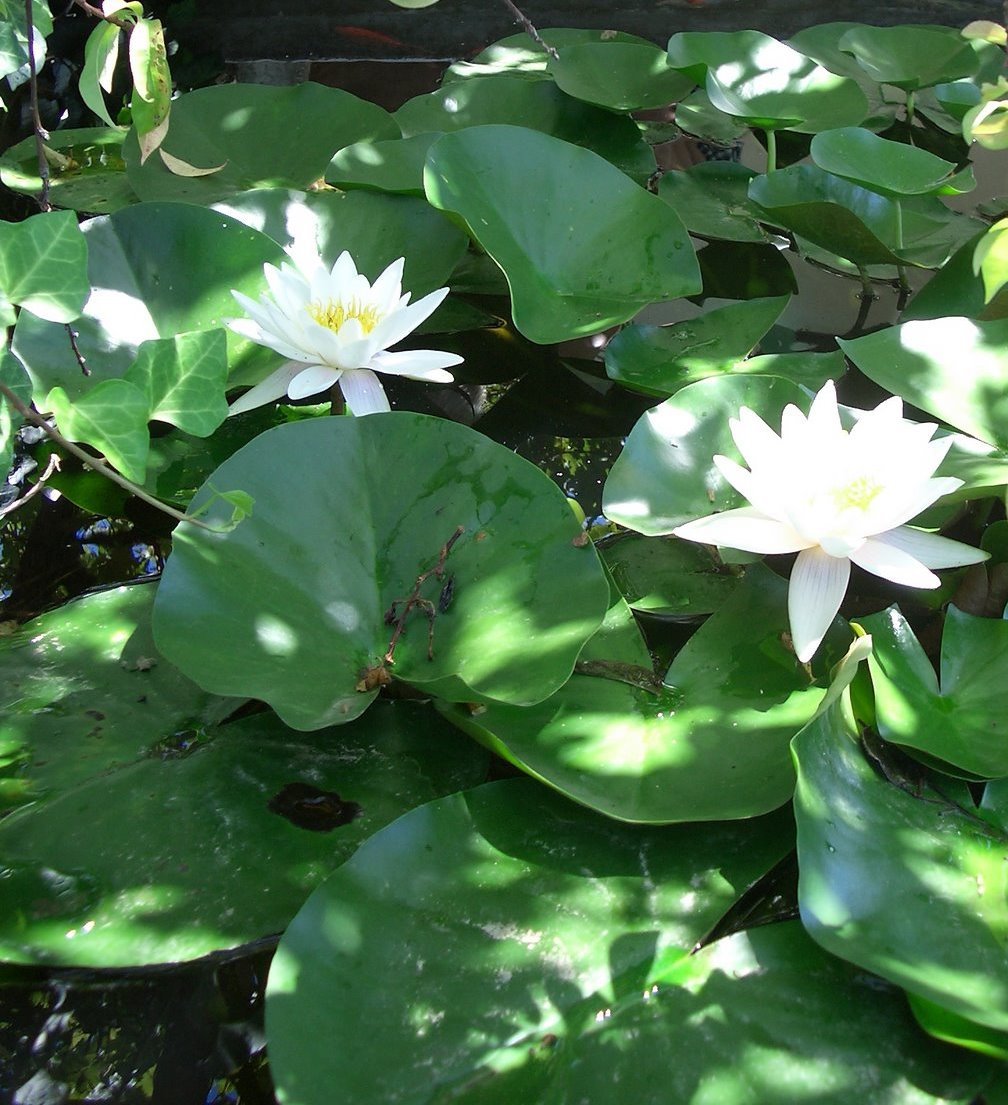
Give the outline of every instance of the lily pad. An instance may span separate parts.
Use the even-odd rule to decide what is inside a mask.
[[[229,521],[231,508],[214,494],[239,488],[255,500],[253,513],[230,531],[213,533],[184,523],[177,531],[154,611],[157,646],[203,685],[217,693],[263,698],[294,728],[311,729],[352,720],[367,708],[387,674],[421,687],[452,678],[460,681],[461,692],[527,704],[545,698],[568,678],[579,650],[605,616],[608,588],[594,549],[579,536],[582,532],[561,491],[533,465],[464,426],[403,411],[357,418],[318,419],[280,426],[257,437],[218,468],[192,502],[212,525]],[[412,595],[425,603],[404,609]],[[413,585],[422,573],[428,578],[416,592]],[[394,663],[382,661],[394,644]]]
[[[913,785],[893,781],[875,769],[862,752],[856,726],[841,698],[806,727],[792,742],[798,777],[795,801],[800,871],[799,898],[803,925],[823,948],[964,1017],[1002,1032],[1008,1029],[1008,905],[1004,882],[1008,861],[1008,829],[996,814],[977,811],[966,786],[946,777],[925,776]]]
[[[348,1101],[422,1105],[448,1099],[461,1103],[575,1101],[593,1105],[625,1100],[647,1105],[706,1100],[793,1105],[814,1084],[817,1104],[842,1105],[880,1093],[900,1105],[966,1104],[989,1076],[990,1063],[943,1047],[919,1032],[897,993],[819,951],[796,924],[766,928],[715,942],[692,957],[685,953],[758,872],[782,853],[788,833],[778,815],[736,826],[712,825],[656,830],[616,825],[570,806],[529,782],[509,780],[429,804],[374,837],[313,896],[285,934],[271,968],[265,1015],[272,1070],[281,1098],[290,1105],[328,1105],[335,1084]],[[391,969],[397,986],[375,986]]]
[[[443,136],[430,150],[424,176],[428,198],[436,207],[462,215],[480,244],[504,270],[510,285],[515,325],[527,337],[544,345],[594,333],[629,319],[648,303],[700,292],[699,268],[685,228],[669,206],[631,182],[624,174],[593,153],[544,134],[518,127],[486,125]],[[528,195],[536,195],[536,204],[527,203]]]
[[[638,613],[692,620],[711,613],[720,607],[740,581],[740,576],[724,570],[702,546],[676,539],[650,538],[627,531],[599,545],[599,551],[619,590],[631,608]]]
[[[84,377],[64,327],[22,314],[15,329],[14,347],[32,378],[36,401],[42,402],[53,386],[62,386],[72,401],[100,382],[125,376],[144,341],[217,328],[237,311],[231,288],[255,296],[263,289],[263,263],[279,264],[286,256],[274,240],[215,211],[184,204],[168,204],[139,204],[91,220],[84,226],[91,291],[82,316],[73,323],[78,347],[93,375]],[[233,371],[275,365],[277,355],[231,333],[227,337],[229,364]]]
[[[895,606],[860,621],[873,638],[874,649],[869,659],[879,733],[886,739],[920,751],[983,778],[1008,777],[1008,621],[972,616],[950,605],[946,612],[941,649],[941,683],[909,624]]]
[[[5,778],[17,784],[6,787],[4,797],[9,799],[16,789],[22,801],[57,794],[148,756],[153,746],[181,732],[196,732],[226,717],[238,704],[204,692],[162,657],[155,648],[150,631],[150,613],[156,587],[140,583],[86,596],[24,624],[13,636],[0,637],[0,736]]]
[[[777,320],[786,307],[790,296],[753,299],[715,309],[690,320],[668,326],[630,326],[620,331],[605,348],[606,375],[622,384],[654,394],[668,395],[697,380],[731,370],[734,365],[746,357]]]
[[[956,316],[909,322],[855,339],[838,339],[845,354],[870,379],[959,430],[1004,449],[1008,446],[1008,319],[987,322]]]
[[[658,194],[674,208],[690,232],[705,237],[742,242],[768,242],[771,236],[758,224],[763,212],[748,198],[748,184],[756,174],[754,170],[732,162],[702,162],[681,172],[666,173],[659,182]]]
[[[564,46],[555,58],[550,58],[548,68],[558,87],[570,96],[602,107],[625,112],[657,108],[679,101],[694,88],[696,82],[670,66],[667,52],[649,44],[605,40],[592,41]]]
[[[399,138],[399,131],[392,117],[382,108],[342,90],[307,82],[289,86],[242,84],[215,85],[186,93],[171,102],[171,126],[161,148],[169,155],[199,169],[212,170],[201,176],[181,175],[171,171],[156,153],[142,164],[135,130],[127,136],[123,149],[129,183],[142,201],[175,200],[207,205],[253,188],[304,188],[322,179],[334,152],[361,139]]]
[[[459,737],[424,706],[385,702],[356,724],[303,737],[268,716],[249,718],[209,732],[152,743],[145,758],[106,772],[39,805],[29,807],[0,823],[0,844],[6,875],[0,884],[0,958],[14,962],[104,967],[176,962],[238,947],[282,930],[314,887],[369,836],[409,809],[486,777],[487,754]]]
[[[675,658],[662,683],[645,684],[637,676],[650,662],[642,640],[627,642],[625,626],[610,623],[586,645],[573,676],[557,693],[538,705],[524,708],[489,703],[474,710],[466,706],[444,707],[445,715],[496,753],[580,803],[620,820],[657,824],[748,818],[774,810],[789,801],[795,783],[788,742],[810,717],[823,696],[781,641],[787,631],[787,582],[756,565],[710,619],[691,638]]]
[[[326,182],[342,189],[367,188],[389,193],[408,193],[423,194],[423,170],[429,146],[440,136],[436,133],[423,133],[406,138],[357,142],[345,147],[334,156],[326,172]]]
[[[602,511],[612,520],[648,536],[665,535],[688,520],[742,505],[745,501],[722,477],[712,458],[717,454],[738,457],[728,423],[744,405],[754,410],[772,425],[780,425],[780,415],[787,403],[807,404],[804,392],[793,382],[777,377],[715,376],[684,387],[668,400],[647,412],[632,430],[605,483]]]
[[[549,79],[531,80],[507,74],[498,74],[450,83],[433,92],[410,100],[394,114],[405,138],[431,132],[452,133],[471,128],[489,125],[507,125],[529,129],[589,149],[641,183],[655,171],[654,155],[632,120],[627,117],[584,102],[566,94]],[[479,173],[481,166],[476,164],[472,170]],[[528,162],[523,167],[531,169],[534,163]]]
[[[839,48],[852,56],[873,80],[909,91],[913,91],[973,75],[979,67],[979,59],[971,44],[955,29],[930,26],[914,26],[882,27],[859,25],[846,31],[839,41]]]

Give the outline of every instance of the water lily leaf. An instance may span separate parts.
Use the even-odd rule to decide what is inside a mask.
[[[841,699],[811,722],[792,742],[798,777],[795,801],[800,871],[799,898],[803,925],[822,947],[972,1021],[1003,1032],[1008,1028],[1008,962],[1003,952],[1008,938],[1008,905],[1004,882],[1008,861],[1008,829],[993,813],[984,815],[974,807],[968,788],[946,777],[921,776],[911,785],[877,771],[862,753],[856,725]]]
[[[0,637],[0,742],[9,765],[2,775],[19,781],[25,798],[37,799],[66,791],[90,779],[98,779],[115,768],[143,759],[155,743],[179,731],[200,729],[232,712],[236,703],[206,694],[157,653],[150,634],[150,613],[155,586],[133,585],[89,595],[25,623],[13,636]]]
[[[123,149],[129,183],[142,200],[178,200],[207,205],[253,188],[273,187],[303,189],[322,178],[335,151],[359,140],[397,138],[399,131],[390,115],[383,109],[342,90],[307,82],[289,86],[242,84],[215,85],[185,93],[171,102],[171,126],[162,146],[168,154],[194,166],[223,166],[219,172],[204,177],[185,177],[174,174],[156,157],[142,163],[135,132],[126,137]]]
[[[286,256],[276,241],[217,212],[185,204],[138,204],[90,221],[83,227],[88,249],[88,280],[92,290],[81,317],[74,322],[77,345],[93,373],[84,377],[64,327],[22,315],[15,330],[14,347],[32,377],[36,400],[42,401],[53,386],[60,385],[72,400],[82,396],[100,381],[124,376],[136,359],[140,345],[147,340],[220,327],[223,320],[238,313],[231,288],[256,297],[263,288],[263,263],[279,264]],[[231,370],[259,368],[260,376],[277,363],[277,355],[229,332],[227,340]]]
[[[595,154],[547,135],[517,127],[486,126],[443,136],[430,150],[424,176],[428,198],[436,207],[461,214],[480,243],[504,271],[510,285],[515,325],[528,338],[543,345],[594,333],[629,319],[648,303],[700,292],[699,268],[687,233],[673,210]],[[535,205],[527,203],[529,193],[537,196]]]
[[[605,484],[602,509],[608,518],[648,536],[665,535],[688,520],[745,504],[743,499],[723,478],[713,462],[715,453],[738,458],[728,421],[745,405],[759,413],[770,425],[780,425],[780,413],[788,403],[806,404],[804,394],[794,382],[776,377],[715,376],[684,387],[671,398],[647,412],[634,427]]]
[[[909,1006],[922,1028],[937,1039],[1001,1060],[1008,1060],[1008,1034],[972,1022],[917,994],[908,991],[907,996]],[[985,1100],[991,1100],[985,1093]]]
[[[493,751],[582,804],[621,820],[651,823],[710,821],[751,817],[774,810],[788,801],[795,785],[788,744],[822,700],[822,687],[810,687],[807,675],[781,641],[787,630],[787,582],[756,565],[676,656],[661,685],[637,679],[640,669],[650,666],[648,652],[638,637],[634,653],[627,649],[626,628],[615,618],[586,645],[573,676],[557,693],[538,705],[520,708],[490,702],[476,711],[465,706],[444,708],[445,715]]]
[[[383,195],[366,192],[333,192],[307,193],[283,189],[252,190],[215,205],[217,209],[267,235],[296,256],[300,248],[317,251],[330,265],[344,249],[350,252],[359,270],[373,280],[394,260],[405,257],[403,288],[411,292],[413,300],[443,285],[468,248],[468,238],[457,226],[419,197]]]
[[[503,124],[529,129],[589,149],[642,184],[656,169],[654,155],[631,119],[570,97],[548,79],[531,80],[508,74],[499,74],[455,82],[407,102],[394,114],[404,137],[433,132],[453,132],[486,125]]]
[[[681,32],[673,35],[668,42],[668,56],[672,66],[690,75],[696,84],[703,84],[708,70],[723,64],[737,63],[742,67],[742,59],[759,57],[763,51],[773,51],[780,43],[764,33],[752,29],[726,32]]]
[[[838,339],[845,354],[868,377],[915,406],[966,433],[1003,449],[1008,448],[1008,320],[978,321],[958,316],[930,320],[912,321],[855,339]]]
[[[272,1070],[280,1095],[292,1105],[325,1105],[335,1084],[351,1103],[397,1099],[410,1105],[446,1100],[473,1105],[504,1101],[577,1101],[592,1105],[626,1099],[648,1105],[701,1100],[702,1086],[718,1091],[710,1100],[791,1104],[807,1092],[811,1070],[821,1105],[841,1105],[880,1093],[906,1105],[965,1104],[990,1076],[990,1063],[937,1045],[917,1030],[898,993],[818,950],[796,924],[772,926],[720,940],[690,957],[684,950],[783,844],[778,816],[734,826],[714,825],[657,830],[619,826],[572,807],[529,782],[509,780],[429,804],[381,832],[316,892],[285,934],[270,970],[266,1018]],[[375,972],[391,968],[399,982],[394,988],[374,986]],[[342,1015],[349,996],[360,1016]]]
[[[143,342],[139,348],[137,360],[126,374],[125,381],[135,384],[145,396],[148,408],[147,419],[170,423],[197,437],[208,437],[227,417],[227,405],[224,396],[227,373],[227,355],[225,332],[218,329]]]
[[[282,930],[314,887],[371,834],[414,806],[485,778],[487,754],[453,732],[426,707],[404,702],[384,703],[354,725],[312,734],[310,741],[265,714],[208,731],[192,732],[151,744],[147,754],[0,822],[0,844],[7,874],[0,887],[0,957],[14,962],[106,967],[176,962],[228,950]]]
[[[697,257],[701,273],[704,298],[742,300],[789,295],[798,291],[794,270],[780,249],[768,242],[733,242],[714,240],[698,248]]]
[[[958,316],[989,320],[1008,316],[1008,290],[1003,290],[987,303],[983,279],[974,270],[973,262],[977,246],[986,232],[982,231],[964,242],[943,266],[912,299],[900,318],[902,322]]]
[[[979,67],[979,59],[972,46],[955,29],[930,26],[915,26],[881,27],[858,25],[846,31],[839,41],[839,48],[852,56],[873,80],[911,91],[973,75]]]
[[[620,383],[652,394],[669,395],[688,383],[726,370],[746,356],[773,325],[787,306],[789,295],[753,299],[715,309],[690,320],[668,326],[634,325],[621,330],[605,348],[606,375]]]
[[[559,88],[569,95],[581,100],[618,111],[631,111],[661,107],[680,100],[695,87],[695,81],[679,72],[670,65],[667,53],[654,45],[606,40],[567,45],[558,51],[558,57],[549,59],[548,70]]]
[[[821,169],[888,196],[896,197],[912,194],[934,194],[952,185],[951,179],[956,170],[956,165],[925,150],[900,142],[888,140],[860,127],[844,127],[814,135],[811,144],[811,158]],[[971,173],[969,187],[964,180],[953,185],[956,191],[967,191],[976,185]]]
[[[120,473],[136,483],[144,483],[149,440],[148,428],[149,406],[144,392],[135,384],[125,379],[106,379],[95,384],[83,395],[72,401],[63,387],[54,387],[44,399],[44,408],[52,412],[63,435],[72,441],[88,443],[98,449]]]
[[[860,621],[873,638],[874,649],[869,662],[875,694],[877,726],[881,735],[888,740],[922,751],[984,779],[1008,775],[1008,622],[970,615],[950,605],[947,609],[941,647],[941,682],[905,618],[895,606]]]
[[[748,198],[748,186],[756,171],[736,163],[714,161],[701,163],[684,171],[666,173],[659,182],[658,195],[673,207],[691,233],[707,237],[742,242],[768,242],[769,234],[758,224],[763,212]]]
[[[19,305],[42,319],[60,323],[70,322],[79,316],[89,293],[87,245],[72,212],[45,212],[19,222],[0,222],[0,303]],[[11,316],[5,325],[14,323]]]
[[[724,570],[702,546],[676,539],[650,538],[627,531],[599,545],[599,551],[619,591],[633,610],[641,613],[692,620],[711,613],[719,608],[738,584],[741,576]]]
[[[806,55],[777,40],[767,39],[756,51],[708,69],[706,77],[706,91],[714,107],[755,127],[772,130],[785,129],[812,134],[825,130],[859,124],[869,112],[868,102],[857,83],[821,67]]]
[[[108,213],[138,201],[126,177],[122,149],[125,132],[106,128],[83,128],[52,131],[46,144],[50,199],[56,206],[94,214]],[[29,136],[0,155],[0,179],[9,189],[37,197],[42,191],[35,138]]]
[[[482,76],[505,73],[539,79],[546,75],[550,58],[548,47],[559,50],[587,43],[615,42],[651,46],[647,39],[621,31],[580,28],[545,28],[539,30],[539,41],[534,41],[526,32],[510,35],[488,46],[469,61],[458,61],[448,67],[443,78],[445,84]]]
[[[569,676],[578,652],[605,616],[607,584],[593,548],[575,540],[582,532],[561,491],[533,465],[464,426],[404,411],[358,418],[319,419],[280,426],[256,438],[219,467],[192,503],[197,510],[211,499],[214,489],[240,488],[256,500],[253,515],[225,534],[180,526],[154,608],[158,648],[204,686],[218,693],[264,698],[293,728],[311,729],[354,719],[372,702],[383,670],[418,687],[455,677],[472,693],[529,703],[548,696]],[[421,573],[431,573],[419,595],[427,605],[402,612]],[[392,664],[381,664],[397,631],[385,614],[404,617]],[[231,512],[215,501],[203,517],[212,524],[227,520]],[[292,481],[278,476],[277,457],[298,477]]]
[[[356,142],[335,153],[326,173],[326,182],[342,189],[353,188],[368,188],[383,192],[423,194],[423,170],[429,146],[440,136],[436,133],[421,133],[408,138]]]
[[[659,963],[681,957],[743,891],[786,851],[791,830],[780,815],[747,823],[746,832],[726,824],[658,830],[619,825],[566,802],[531,781],[507,780],[428,804],[374,837],[315,893],[288,929],[271,968],[267,1013],[272,1069],[282,1095],[302,1105],[322,1105],[337,1082],[349,1101],[405,1100],[427,1103],[446,1093],[458,1100],[484,1101],[488,1091],[516,1101],[562,1099],[569,1063],[556,1061],[571,1047],[590,1045],[597,1011],[641,997]],[[348,1035],[338,1048],[317,1026],[336,1024],[337,995],[353,994],[361,1016],[339,1022]],[[386,989],[363,984],[380,963],[402,981],[395,997]],[[381,1024],[382,1032],[358,1033],[364,1023]],[[316,1025],[315,1033],[305,1033],[306,1018]]]

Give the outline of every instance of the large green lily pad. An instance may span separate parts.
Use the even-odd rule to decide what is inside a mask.
[[[537,467],[463,426],[403,411],[356,418],[317,419],[277,427],[253,440],[218,468],[192,502],[213,525],[228,522],[231,506],[213,495],[239,488],[255,499],[252,515],[225,533],[183,524],[177,531],[154,611],[158,647],[202,685],[219,693],[263,698],[294,728],[311,729],[351,720],[364,711],[376,694],[378,667],[418,687],[458,678],[462,696],[475,693],[524,704],[544,699],[568,678],[579,650],[605,616],[608,589],[600,564],[560,490]],[[400,615],[422,573],[430,574],[406,620],[391,664],[382,664],[395,632],[385,614]]]
[[[871,379],[913,404],[956,428],[1003,449],[1008,447],[1008,320],[978,321],[961,316],[907,322],[863,337],[839,342],[845,354]]]
[[[895,86],[909,92],[972,75],[979,69],[979,58],[970,43],[951,27],[919,26],[882,27],[858,25],[847,30],[838,41],[839,48],[853,57],[864,71],[875,81]]]
[[[0,846],[6,877],[0,881],[0,958],[15,962],[104,967],[174,962],[228,950],[282,930],[314,887],[371,834],[412,807],[485,778],[487,754],[455,734],[424,706],[385,702],[356,724],[303,737],[265,714],[196,736],[154,744],[144,758],[108,771],[41,804],[29,807],[0,823]]]
[[[888,740],[921,751],[975,775],[992,778],[1008,776],[1008,621],[972,616],[951,605],[947,608],[941,647],[941,682],[909,625],[896,606],[860,621],[873,638],[875,648],[869,659],[879,732]]]
[[[555,58],[550,58],[548,69],[560,90],[576,98],[610,109],[628,112],[642,109],[659,108],[680,100],[693,89],[695,82],[672,67],[666,51],[650,44],[605,40],[565,45]]]
[[[270,971],[266,1023],[273,1077],[284,1105],[328,1105],[335,1085],[347,1102],[433,1103],[564,1102],[666,1104],[673,1102],[792,1105],[814,1089],[816,1105],[841,1105],[880,1094],[897,1105],[967,1102],[989,1076],[990,1064],[935,1044],[917,1029],[897,993],[820,952],[794,923],[736,935],[688,956],[688,950],[754,877],[788,847],[789,830],[780,814],[738,825],[645,829],[623,826],[576,809],[531,783],[510,780],[429,804],[375,836],[316,892],[287,930]],[[375,985],[392,975],[395,986]]]
[[[342,90],[308,82],[289,86],[242,84],[216,85],[188,92],[172,101],[170,128],[161,148],[167,154],[199,170],[212,170],[204,175],[181,175],[169,169],[157,152],[142,164],[135,130],[129,133],[122,149],[129,183],[142,200],[177,200],[206,205],[256,187],[304,189],[322,179],[333,154],[344,146],[365,139],[399,138],[399,130],[391,116],[382,108]]]
[[[150,614],[156,586],[139,584],[88,595],[28,622],[12,636],[0,637],[0,753],[2,757],[4,806],[54,795],[145,758],[155,745],[180,733],[195,733],[224,718],[238,703],[206,693],[158,654],[151,637]]]
[[[903,781],[897,772],[877,770],[861,750],[856,726],[841,698],[808,725],[792,744],[799,778],[795,797],[800,872],[799,899],[804,926],[822,947],[972,1021],[1003,1032],[1008,1028],[1008,900],[1005,893],[1005,873],[1008,868],[1008,829],[1000,812],[977,810],[966,786],[947,777],[921,776]]]
[[[647,412],[632,430],[605,483],[602,511],[612,520],[649,536],[665,535],[688,520],[744,504],[744,500],[722,477],[712,460],[716,454],[738,457],[728,423],[744,405],[756,411],[771,425],[780,426],[780,413],[788,403],[807,404],[803,391],[791,381],[777,377],[722,375],[708,378],[678,390],[672,398]]]
[[[527,338],[545,345],[596,332],[627,320],[649,303],[700,292],[701,284],[696,258],[685,229],[671,207],[636,185],[605,160],[584,149],[523,127],[483,126],[446,135],[431,147],[425,171],[427,198],[438,208],[456,213],[467,221],[471,232],[504,271],[511,289],[514,324]]]
[[[433,92],[410,100],[395,113],[395,119],[406,138],[426,133],[449,133],[484,125],[509,125],[533,130],[589,149],[641,183],[656,169],[653,153],[630,118],[567,95],[549,79],[530,79],[509,74],[496,74],[450,83]]]
[[[84,225],[91,292],[82,316],[73,323],[78,347],[92,373],[84,377],[63,326],[22,314],[15,330],[14,347],[32,377],[36,400],[41,404],[54,385],[63,387],[71,400],[84,395],[94,384],[126,375],[142,342],[216,327],[239,312],[231,288],[256,297],[264,287],[263,263],[279,264],[286,256],[275,240],[213,210],[179,203],[138,204],[91,220]],[[227,335],[229,365],[234,370],[276,365],[276,354],[231,333]]]
[[[447,716],[495,752],[579,802],[620,820],[651,823],[723,820],[750,817],[774,810],[789,800],[795,783],[788,742],[810,717],[823,696],[781,641],[787,629],[786,582],[758,564],[676,656],[662,683],[642,684],[639,673],[650,666],[648,652],[633,625],[610,623],[586,645],[574,675],[557,693],[538,705],[521,708],[491,702],[474,709],[465,705],[445,708]]]

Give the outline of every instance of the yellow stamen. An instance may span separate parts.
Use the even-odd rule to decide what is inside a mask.
[[[308,307],[308,312],[315,321],[333,331],[338,333],[342,326],[351,318],[357,319],[364,333],[369,334],[381,319],[378,309],[373,305],[364,305],[355,299],[348,301],[330,301],[324,304],[317,301],[311,303]]]
[[[861,476],[852,480],[844,486],[836,488],[832,492],[837,509],[841,511],[850,509],[854,509],[863,511],[867,510],[875,499],[883,491],[882,485],[865,476]]]

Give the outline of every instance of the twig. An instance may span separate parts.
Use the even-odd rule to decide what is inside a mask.
[[[559,56],[557,49],[544,41],[536,28],[524,13],[510,0],[503,0],[505,5],[522,25],[525,31],[532,40],[541,45],[547,54],[556,60]]]
[[[12,513],[28,502],[43,489],[51,475],[59,468],[59,456],[53,452],[50,456],[47,466],[35,484],[24,494],[4,507],[0,508],[0,520]]]
[[[86,362],[86,360],[77,343],[78,333],[72,329],[72,325],[66,322],[65,326],[72,351],[78,363],[82,373],[86,377],[91,376],[91,371]]]
[[[37,201],[41,210],[46,213],[53,209],[49,197],[50,180],[48,163],[45,156],[44,144],[50,137],[48,132],[43,128],[39,114],[37,74],[34,55],[34,25],[32,9],[32,0],[25,0],[25,8],[28,44],[29,86],[34,139],[42,187]]]
[[[404,631],[406,620],[413,609],[419,608],[424,611],[429,621],[428,640],[428,659],[433,661],[433,641],[434,621],[437,611],[433,602],[420,597],[420,591],[423,585],[432,575],[439,580],[443,579],[445,564],[453,546],[464,532],[464,527],[460,525],[442,547],[436,565],[417,577],[413,590],[407,598],[393,601],[385,616],[386,623],[396,625],[383,661],[387,665],[394,665],[394,651]],[[450,586],[446,585],[442,592],[442,600],[438,604],[442,611],[447,604],[443,599]],[[402,613],[396,614],[398,606],[402,606]],[[450,601],[450,593],[446,601]]]
[[[102,9],[87,2],[87,0],[72,0],[73,5],[78,7],[87,14],[93,17],[113,24],[122,28],[130,28],[131,22],[115,15],[107,16]]]
[[[0,382],[0,393],[15,410],[27,421],[41,429],[55,443],[86,466],[97,472],[131,494],[178,521],[189,523],[212,532],[218,532],[215,528],[189,514],[181,512],[161,501],[141,487],[123,476],[100,458],[94,457],[66,438],[40,415],[26,406],[6,384]]]

